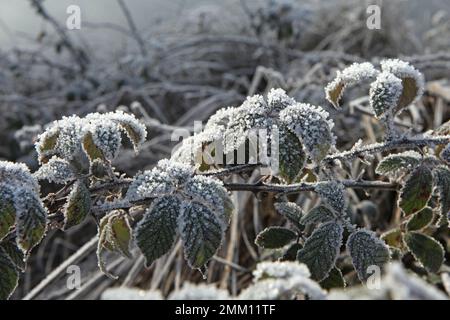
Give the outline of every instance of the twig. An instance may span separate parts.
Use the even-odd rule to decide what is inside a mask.
[[[145,43],[140,34],[138,31],[130,12],[123,0],[117,0],[118,3],[125,16],[125,17],[133,35],[137,42],[139,46],[141,53],[143,57],[147,57],[148,53],[146,48]]]

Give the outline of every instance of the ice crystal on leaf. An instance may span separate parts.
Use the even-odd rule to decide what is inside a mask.
[[[194,168],[178,163],[162,159],[154,169],[138,175],[130,186],[126,198],[132,201],[141,199],[159,197],[152,204],[135,230],[136,243],[146,257],[147,265],[163,255],[171,248],[176,234],[180,234],[183,244],[186,258],[190,266],[194,268],[202,268],[219,248],[233,207],[226,190],[221,182],[210,177],[194,175]]]
[[[75,179],[75,176],[72,169],[70,164],[67,160],[63,159],[53,156],[48,162],[43,164],[35,174],[35,177],[39,179],[44,179],[54,183],[63,184]]]
[[[89,114],[84,119],[77,116],[65,117],[61,120],[55,121],[44,133],[40,135],[36,144],[36,149],[41,163],[46,163],[54,155],[69,161],[74,160],[79,161],[84,151],[91,161],[98,158],[113,160],[117,155],[121,141],[121,132],[123,132],[128,136],[136,151],[146,137],[146,128],[134,116],[126,114],[120,111],[102,114],[98,113]]]
[[[345,89],[366,80],[372,79],[377,76],[378,72],[371,63],[366,62],[364,63],[355,63],[341,71],[338,71],[336,76],[333,81],[328,84],[325,89],[326,96],[327,100],[331,102],[335,107],[339,107],[339,102]]]
[[[0,239],[4,238],[15,224],[16,228],[16,240],[17,244],[24,253],[27,253],[42,240],[47,228],[47,211],[42,202],[39,196],[39,186],[36,180],[31,174],[28,168],[23,164],[16,164],[4,161],[0,161]]]
[[[386,114],[391,115],[393,111],[396,107],[398,103],[402,90],[402,81],[391,73],[387,72],[383,72],[378,75],[375,81],[371,84],[370,91],[370,103],[375,115],[379,118]]]
[[[336,181],[326,181],[322,182],[319,182],[316,186],[315,190],[326,204],[331,208],[338,213],[343,213],[346,208],[345,188],[343,184]]]

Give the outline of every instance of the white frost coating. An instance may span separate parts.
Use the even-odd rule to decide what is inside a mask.
[[[259,281],[242,291],[238,298],[244,300],[292,300],[299,294],[304,294],[313,300],[322,300],[326,298],[326,294],[316,282],[306,277],[300,276],[295,276],[285,279],[267,279]]]
[[[274,109],[278,109],[280,110],[285,108],[286,107],[295,103],[295,100],[287,95],[284,89],[279,88],[277,89],[271,89],[268,94],[267,97],[267,101],[270,108]]]
[[[401,80],[391,73],[387,72],[382,72],[371,85],[369,94],[370,98],[370,103],[373,110],[376,116],[379,117],[387,113],[392,113],[397,105],[403,88]]]
[[[228,291],[221,289],[216,288],[214,285],[210,285],[202,284],[197,285],[189,283],[185,283],[182,289],[173,292],[169,295],[168,300],[227,300],[231,299],[230,295],[229,295]]]
[[[39,156],[56,155],[63,159],[70,160],[79,157],[82,152],[82,141],[86,133],[91,132],[94,138],[94,142],[99,144],[98,146],[104,152],[106,157],[111,159],[117,156],[117,152],[120,146],[121,138],[120,132],[123,131],[130,137],[136,150],[141,143],[144,142],[147,134],[145,126],[138,121],[133,115],[126,114],[121,111],[117,111],[103,114],[97,113],[88,114],[84,119],[77,116],[63,117],[61,120],[55,121],[39,136],[36,145],[36,149]],[[48,150],[43,151],[46,139],[54,135],[57,135],[55,146]]]
[[[223,187],[223,183],[219,180],[212,179],[204,176],[196,176],[192,177],[185,188],[185,192],[195,200],[203,204],[208,206],[212,211],[216,212],[220,215],[223,215],[224,211],[224,198],[222,193]]]
[[[36,179],[31,175],[29,168],[25,164],[21,163],[14,163],[7,161],[0,161],[0,183],[3,184],[3,183],[13,187],[28,188],[32,190],[38,194],[40,190],[40,187]]]
[[[276,278],[281,278],[286,279],[295,276],[310,277],[310,273],[307,266],[303,263],[288,261],[283,262],[263,262],[259,263],[254,271],[253,270],[254,281],[258,281],[265,278],[269,277]]]
[[[415,275],[406,271],[399,262],[394,262],[387,266],[386,274],[382,279],[380,283],[380,289],[369,289],[364,286],[359,286],[344,290],[331,290],[328,296],[328,300],[371,300],[375,299],[382,300],[445,300],[449,299],[440,291]]]
[[[75,179],[75,176],[68,161],[57,157],[53,156],[47,163],[43,164],[35,174],[35,177],[41,180],[47,180],[54,183],[63,184]]]
[[[163,300],[162,294],[158,291],[148,291],[142,290],[135,288],[109,288],[103,292],[101,296],[101,300]]]
[[[320,182],[316,184],[315,190],[326,204],[327,204],[338,213],[343,213],[346,207],[345,188],[343,184],[336,181],[327,181],[323,182]]]
[[[450,144],[449,144],[441,151],[440,156],[443,160],[449,164],[450,164]]]

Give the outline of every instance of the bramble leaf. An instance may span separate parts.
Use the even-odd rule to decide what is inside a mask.
[[[404,172],[409,171],[417,167],[420,163],[421,155],[414,151],[408,151],[396,154],[392,154],[382,159],[378,165],[376,169],[376,173],[380,175],[393,176],[399,172]]]
[[[297,260],[306,264],[311,272],[313,279],[320,281],[327,277],[331,269],[333,268],[341,246],[343,234],[343,226],[339,223],[334,221],[330,221],[318,227],[306,241],[303,248],[298,251]]]
[[[341,271],[341,270],[336,267],[332,268],[327,278],[323,279],[320,283],[321,287],[325,289],[338,288],[345,288],[346,284],[345,280]]]
[[[289,130],[290,129],[284,128],[286,129],[280,129],[279,144],[279,175],[286,180],[287,184],[296,181],[302,170],[304,166],[306,159],[306,155],[303,149],[302,144],[296,135]]]
[[[399,204],[400,207],[403,211],[406,217],[407,216],[414,213],[420,210],[425,207],[431,195],[432,191],[432,173],[430,169],[423,165],[416,168],[410,175],[407,179],[400,193]]]
[[[204,266],[212,256],[216,253],[220,246],[224,236],[225,224],[219,217],[206,207],[198,203],[194,202],[189,203],[184,202],[181,207],[181,211],[178,220],[178,226],[184,249],[185,256],[188,263],[192,268],[200,268]]]
[[[378,238],[374,232],[364,229],[360,229],[349,236],[346,246],[349,253],[352,259],[352,262],[357,272],[359,278],[362,282],[371,275],[368,269],[372,266],[377,266],[381,268],[390,258],[389,250],[384,241]]]
[[[416,231],[412,231],[405,234],[404,239],[406,245],[416,259],[430,272],[437,273],[444,261],[444,250],[441,244],[431,237]]]
[[[402,248],[403,246],[403,234],[400,228],[395,228],[393,229],[388,231],[382,234],[380,237],[386,244],[392,247],[398,248]]]
[[[0,189],[0,241],[10,232],[10,228],[15,224],[16,214],[16,210],[14,206],[13,197],[12,193],[7,189]]]
[[[146,265],[149,267],[154,261],[162,256],[170,250],[174,243],[177,231],[177,220],[180,209],[180,203],[177,198],[168,196],[155,200],[145,214],[143,218],[134,230],[134,235],[136,243],[146,259]]]
[[[281,248],[297,238],[297,234],[289,229],[281,227],[269,227],[260,232],[257,236],[255,240],[255,244],[262,248],[271,249]]]
[[[441,225],[448,225],[449,218],[450,214],[450,170],[443,166],[439,166],[433,170],[434,177],[436,188],[438,192],[439,199],[440,213],[441,217],[439,223]]]
[[[0,245],[0,250],[4,250],[3,251],[10,259],[16,267],[18,269],[23,272],[25,271],[26,267],[26,258],[24,254],[19,248],[14,240],[5,240],[7,241],[3,241]]]
[[[105,158],[102,152],[102,151],[95,143],[91,132],[87,132],[83,139],[83,149],[86,154],[91,162],[97,159],[104,160],[105,160]]]
[[[413,231],[422,229],[429,225],[432,222],[433,218],[433,212],[431,208],[427,207],[420,211],[413,215],[413,216],[407,223],[406,227],[408,231]]]
[[[343,184],[339,182],[335,181],[323,181],[316,184],[315,190],[325,203],[332,209],[338,213],[343,213],[346,207],[345,188]]]
[[[18,283],[19,275],[13,263],[10,259],[2,249],[0,249],[0,300],[7,300],[11,295],[14,291]]]
[[[76,181],[68,197],[68,199],[63,211],[64,213],[64,230],[66,230],[81,223],[86,217],[89,214],[91,206],[91,196],[89,191],[84,182],[80,181]]]
[[[36,147],[37,150],[39,155],[39,159],[40,163],[46,163],[50,159],[54,152],[57,142],[60,133],[59,130],[52,130],[43,134],[39,137],[39,141],[37,142]]]
[[[301,222],[300,223],[302,216],[303,212],[301,208],[296,204],[292,202],[278,202],[274,204],[274,206],[277,212],[283,216],[289,221],[294,224],[294,226],[298,228],[298,229],[302,229],[303,228]]]
[[[310,210],[306,215],[302,217],[301,222],[301,223],[305,225],[312,224],[327,222],[334,219],[335,218],[332,211],[326,207],[322,205],[320,205]]]

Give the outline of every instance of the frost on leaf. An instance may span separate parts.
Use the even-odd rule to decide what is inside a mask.
[[[132,142],[135,149],[136,150],[145,139],[146,135],[146,128],[134,116],[118,111],[103,114],[95,113],[90,114],[83,118],[76,116],[66,117],[51,124],[44,133],[39,136],[36,145],[36,149],[41,163],[45,163],[54,155],[69,161],[76,159],[80,160],[85,152],[90,160],[106,158],[110,160],[116,157],[121,141],[121,132],[125,132]]]
[[[6,253],[0,248],[0,300],[4,300],[8,299],[14,291],[18,284],[19,274],[14,264],[10,259]]]
[[[438,272],[441,266],[444,261],[444,250],[441,244],[429,236],[415,231],[412,231],[405,234],[404,239],[406,245],[416,259],[430,272],[434,273]]]
[[[91,206],[91,195],[87,187],[83,181],[77,181],[74,185],[68,197],[67,202],[63,210],[64,214],[64,229],[66,230],[81,223],[86,217],[89,214]]]
[[[219,248],[223,239],[226,226],[223,221],[208,208],[196,202],[186,203],[182,205],[180,214],[178,218],[178,226],[184,249],[185,257],[189,265],[193,268],[201,268],[209,261]]]
[[[131,258],[132,256],[129,250],[132,237],[132,231],[130,226],[128,217],[124,211],[120,210],[115,210],[104,216],[100,222],[98,231],[99,237],[97,249],[98,264],[101,271],[111,279],[116,279],[118,278],[107,271],[102,255],[102,251],[105,249],[112,252],[116,252],[127,258]]]
[[[257,236],[255,240],[255,244],[262,248],[271,249],[281,248],[297,238],[297,234],[289,229],[281,227],[269,227],[260,232]]]
[[[430,169],[423,165],[418,167],[408,176],[404,185],[400,192],[399,205],[406,217],[407,216],[416,212],[417,212],[425,207],[431,195],[432,191],[432,173]]]
[[[306,151],[313,161],[319,162],[326,156],[335,143],[335,138],[332,132],[334,124],[329,118],[328,120],[329,115],[325,110],[320,107],[301,103],[297,103],[286,108],[280,112],[280,120],[284,125],[299,137],[304,146]]]
[[[177,198],[171,197],[164,197],[154,201],[151,206],[147,210],[143,218],[136,227],[134,231],[135,242],[143,254],[146,259],[146,265],[149,266],[156,260],[168,252],[172,247],[176,237],[177,231],[177,220],[180,209],[180,202]]]
[[[395,109],[398,104],[399,99],[402,92],[402,81],[391,73],[387,72],[382,72],[377,76],[376,80],[371,84],[370,91],[370,104],[377,118],[381,118],[383,116],[387,114],[392,116]]]
[[[320,286],[325,289],[338,288],[345,288],[346,286],[346,282],[341,271],[341,270],[336,267],[334,267],[330,272],[327,278],[323,279],[320,283]]]
[[[201,284],[197,285],[189,283],[185,283],[181,289],[173,292],[168,296],[168,300],[226,300],[230,299],[229,293],[225,290],[216,288],[214,285],[208,284]]]
[[[26,266],[26,258],[27,258],[23,252],[17,245],[13,238],[9,240],[5,240],[0,243],[0,251],[3,250],[4,254],[6,254],[16,267],[19,271],[25,272]]]
[[[394,177],[402,173],[410,171],[415,168],[419,165],[422,158],[420,154],[414,151],[407,151],[400,153],[396,154],[392,154],[382,159],[378,165],[376,169],[376,173],[381,175],[385,175],[390,177]]]
[[[433,214],[433,210],[429,207],[425,207],[425,208],[413,215],[413,216],[407,223],[406,227],[408,231],[413,231],[422,229],[428,226],[432,221],[434,216]]]
[[[64,184],[75,179],[73,171],[70,164],[67,160],[63,159],[53,156],[49,161],[43,164],[35,174],[35,177],[41,180],[46,180],[53,183]]]
[[[281,128],[279,135],[279,175],[288,183],[292,183],[296,181],[302,170],[304,166],[306,159],[306,155],[303,150],[303,146],[298,137],[287,128]]]
[[[413,103],[419,99],[422,95],[424,90],[424,79],[422,74],[407,62],[402,61],[397,59],[389,59],[381,61],[381,68],[383,72],[387,72],[391,73],[402,81],[402,91],[400,96],[396,107],[393,113],[396,113],[402,109]]]
[[[22,164],[15,164],[8,162],[0,161],[0,221],[5,224],[0,229],[0,237],[4,237],[11,227],[12,217],[13,210],[15,214],[16,232],[17,235],[16,240],[20,248],[27,253],[36,245],[40,242],[46,232],[47,224],[47,212],[39,196],[39,186],[36,179],[33,177],[26,166]]]
[[[287,299],[291,300],[300,294],[304,295],[313,300],[321,300],[325,298],[325,293],[317,283],[309,278],[310,273],[304,264],[300,264],[297,262],[265,262],[258,264],[254,273],[254,279],[255,283],[242,291],[238,298],[244,300],[280,300]]]
[[[331,269],[335,266],[335,262],[339,253],[343,235],[343,228],[341,224],[337,222],[332,221],[321,225],[312,234],[306,241],[303,248],[298,253],[297,260],[306,264],[312,274],[312,278],[318,281],[322,280],[327,277]]]
[[[167,252],[173,244],[173,239],[175,235],[174,224],[181,235],[186,258],[191,266],[197,268],[203,267],[216,252],[219,247],[224,235],[224,231],[228,223],[233,210],[233,205],[227,191],[220,181],[210,177],[194,175],[195,168],[168,160],[161,160],[154,169],[147,171],[136,176],[127,193],[126,197],[127,201],[134,201],[151,198],[160,198],[164,200],[154,200],[157,206],[171,206],[157,212],[150,207],[136,231],[135,236],[139,247],[146,257],[148,265],[155,259]],[[154,229],[154,223],[164,225],[165,228]],[[157,234],[161,230],[165,232],[165,236],[161,238]],[[162,211],[170,210],[170,215],[162,215]]]
[[[343,213],[346,208],[345,188],[343,184],[339,182],[335,181],[323,181],[325,182],[320,182],[316,184],[315,190],[324,202],[332,209],[338,213]]]
[[[334,80],[327,85],[325,89],[326,97],[329,102],[333,104],[333,106],[338,107],[341,98],[344,90],[345,89],[354,85],[362,82],[366,80],[372,79],[377,76],[378,72],[371,63],[366,62],[364,63],[355,63],[351,65],[343,70],[338,72]]]
[[[440,167],[434,168],[433,172],[435,183],[436,188],[438,193],[438,197],[441,217],[439,223],[441,225],[448,225],[448,221],[450,220],[450,170],[443,166],[438,166]]]
[[[301,223],[305,225],[321,223],[327,222],[332,220],[336,217],[335,216],[332,211],[325,206],[321,205],[310,210],[306,215],[302,217],[301,222]]]
[[[296,204],[292,202],[279,202],[274,204],[274,206],[277,212],[282,215],[296,227],[299,229],[302,229],[301,222],[300,223],[303,213],[302,209]]]
[[[377,237],[375,233],[371,231],[363,229],[360,229],[349,236],[346,247],[352,259],[352,262],[357,272],[358,276],[361,281],[364,281],[371,275],[369,267],[374,266],[382,267],[390,258],[389,250],[385,243]]]
[[[448,164],[450,164],[450,144],[447,144],[440,153],[440,158],[446,162]]]

